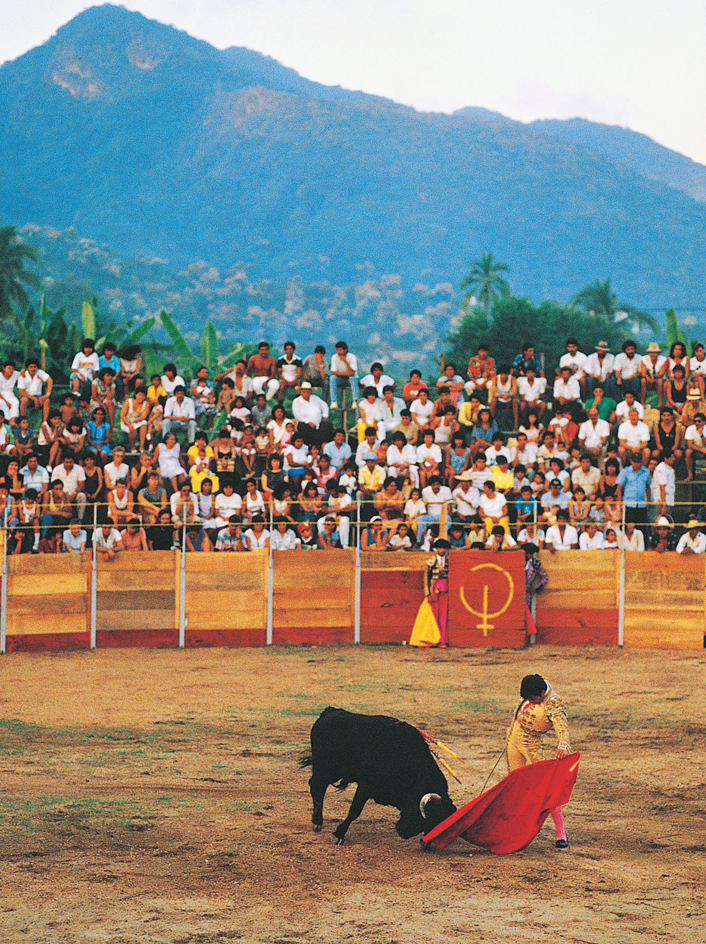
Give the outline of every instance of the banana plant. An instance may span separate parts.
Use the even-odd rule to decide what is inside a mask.
[[[243,357],[247,358],[252,351],[252,346],[244,345],[237,345],[222,358],[218,353],[218,339],[215,327],[209,319],[205,322],[203,335],[201,341],[201,354],[200,358],[195,355],[172,316],[163,310],[160,315],[160,320],[174,347],[177,352],[179,361],[193,378],[198,368],[202,364],[207,367],[211,376],[230,367],[238,360]]]
[[[676,342],[682,342],[686,348],[687,343],[684,334],[679,325],[677,313],[674,309],[670,309],[665,312],[666,322],[666,336],[668,349],[671,349],[672,344]]]
[[[88,338],[92,338],[97,342],[96,346],[98,347],[98,340],[96,337],[96,330],[97,326],[95,308],[96,302],[95,297],[89,301],[84,301],[82,306],[81,319],[84,337]]]

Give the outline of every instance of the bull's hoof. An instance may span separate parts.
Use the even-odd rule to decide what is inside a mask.
[[[317,833],[321,831],[322,827],[322,824],[314,824],[316,823],[312,824],[312,830]]]
[[[334,844],[338,845],[339,846],[344,844],[345,838],[346,837],[337,837],[334,832]]]

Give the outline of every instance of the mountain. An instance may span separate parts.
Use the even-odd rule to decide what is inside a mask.
[[[513,291],[535,298],[570,299],[583,285],[609,276],[619,297],[646,308],[704,304],[706,235],[704,208],[697,200],[589,146],[476,109],[453,115],[422,113],[381,98],[311,83],[265,56],[238,48],[223,51],[122,8],[109,5],[88,9],[60,29],[48,42],[0,68],[0,219],[20,225],[28,222],[75,230],[124,254],[155,256],[182,263],[198,260],[226,271],[238,263],[248,264],[253,279],[344,285],[397,278],[403,291],[416,285],[459,284],[472,260],[489,251],[509,265]]]
[[[701,203],[706,203],[706,167],[680,154],[661,146],[645,135],[616,126],[609,126],[576,118],[569,120],[543,120],[530,123],[529,127],[598,151],[615,161],[649,178],[666,184],[685,193]]]

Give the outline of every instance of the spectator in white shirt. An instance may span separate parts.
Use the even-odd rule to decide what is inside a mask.
[[[520,464],[527,468],[535,463],[537,456],[537,447],[535,443],[528,443],[527,434],[520,431],[517,435],[517,444],[511,462],[513,468]]]
[[[419,392],[418,396],[414,399],[410,407],[410,411],[412,419],[419,429],[422,430],[429,425],[430,419],[433,411],[434,405],[428,398],[428,390],[422,387]]]
[[[17,382],[20,399],[20,416],[25,416],[29,407],[42,413],[42,418],[45,423],[48,418],[50,407],[50,398],[53,387],[53,380],[48,373],[40,369],[38,360],[30,357],[26,362],[25,370],[21,374]]]
[[[536,412],[539,425],[546,410],[546,404],[544,400],[548,381],[543,377],[537,377],[534,365],[529,365],[526,369],[525,374],[517,378],[517,390],[519,405],[520,424],[526,424],[530,412]]]
[[[304,442],[302,435],[296,431],[293,436],[292,441],[284,450],[284,469],[289,475],[290,479],[296,477],[303,475],[312,462],[308,447]]]
[[[581,405],[581,389],[578,380],[571,376],[571,367],[565,364],[560,370],[560,376],[555,380],[553,391],[553,404],[555,413],[563,412],[563,409],[568,406],[572,411],[572,417],[576,417],[580,411]]]
[[[378,398],[382,400],[384,388],[390,385],[394,391],[395,385],[395,380],[391,377],[383,373],[383,366],[380,362],[376,362],[371,365],[370,373],[364,376],[359,383],[362,389],[371,386],[375,388]]]
[[[47,469],[39,465],[38,457],[33,453],[27,454],[27,463],[20,471],[25,489],[31,488],[35,489],[40,500],[43,499],[44,494],[48,489],[50,478]]]
[[[645,551],[645,546],[644,535],[636,526],[634,522],[626,522],[624,532],[619,533],[619,543],[621,548],[627,551]]]
[[[483,485],[483,493],[480,497],[480,513],[483,517],[486,530],[490,534],[494,525],[502,525],[506,532],[510,534],[510,526],[507,502],[503,494],[495,491],[495,486],[493,480],[489,478]]]
[[[703,399],[706,395],[706,348],[703,343],[698,342],[693,345],[693,355],[690,359],[690,364],[692,375],[692,379],[699,389]]]
[[[640,371],[642,360],[636,353],[636,343],[629,339],[623,343],[621,353],[615,357],[613,366],[614,376],[613,382],[617,391],[616,400],[621,400],[620,393],[624,393],[629,390],[633,392],[637,398],[640,394]]]
[[[585,364],[587,359],[586,355],[578,350],[578,341],[573,337],[566,340],[566,353],[560,358],[559,367],[569,366],[571,370],[571,376],[579,382],[581,388],[582,398],[585,398]]]
[[[674,468],[676,461],[676,454],[666,449],[662,454],[662,460],[657,466],[652,477],[652,502],[657,504],[652,505],[649,510],[649,521],[655,521],[658,517],[671,515],[675,501],[676,482]]]
[[[186,386],[183,377],[179,376],[175,363],[166,363],[163,369],[165,371],[161,377],[161,384],[168,397],[172,397],[177,386]]]
[[[377,439],[376,432],[374,427],[368,427],[365,431],[365,439],[359,443],[356,451],[355,460],[358,469],[362,469],[365,464],[367,454],[371,452],[376,453],[381,441]]]
[[[610,354],[608,345],[605,341],[601,341],[596,345],[595,352],[587,357],[584,367],[586,378],[586,382],[587,398],[592,393],[593,387],[596,382],[605,382],[611,377],[614,363],[614,356]]]
[[[496,465],[500,456],[504,456],[510,464],[511,458],[511,450],[505,447],[504,442],[504,435],[499,431],[492,436],[492,445],[485,450],[486,460],[489,467]]]
[[[518,544],[510,535],[506,533],[504,528],[500,525],[494,526],[486,543],[486,548],[488,551],[497,552],[508,550],[519,550]]]
[[[300,394],[292,403],[292,411],[297,422],[297,431],[308,445],[321,445],[332,440],[334,434],[333,425],[328,421],[329,407],[320,397],[312,394],[312,387],[308,380],[301,383]]]
[[[114,489],[117,480],[123,478],[127,480],[130,473],[127,463],[123,462],[125,451],[122,446],[118,446],[113,449],[112,457],[112,461],[104,466],[103,471],[106,493]]]
[[[194,444],[196,431],[195,405],[192,399],[185,396],[185,387],[182,383],[174,387],[173,395],[167,399],[164,410],[163,434],[165,439],[169,432],[175,433],[186,430],[189,445]],[[164,377],[161,382],[164,383]]]
[[[286,341],[283,346],[284,354],[277,360],[277,369],[279,380],[278,401],[282,403],[287,389],[296,389],[302,376],[303,366],[302,360],[295,353],[295,344],[291,341]]]
[[[82,467],[76,464],[73,456],[66,455],[61,464],[55,467],[52,474],[52,481],[59,479],[63,484],[66,497],[75,504],[77,516],[81,522],[84,516],[86,504],[86,496],[83,490],[85,483],[85,474]]]
[[[472,483],[472,477],[470,471],[464,471],[456,480],[457,484],[452,493],[452,496],[455,503],[454,518],[465,523],[470,523],[476,515],[480,505],[480,492]]]
[[[591,457],[589,453],[582,453],[580,457],[580,465],[571,472],[571,482],[574,489],[579,486],[584,489],[585,496],[591,501],[595,501],[596,496],[601,477],[599,469],[591,465]]]
[[[431,524],[440,523],[442,509],[446,504],[448,517],[450,518],[450,504],[453,500],[451,490],[446,486],[441,484],[441,479],[437,476],[432,476],[427,487],[423,488],[421,497],[426,506],[426,514],[420,515],[416,520],[420,541],[426,527]]]
[[[87,389],[89,393],[94,376],[99,372],[99,357],[95,350],[95,341],[91,338],[85,338],[81,343],[81,350],[75,355],[71,367],[70,381],[72,393],[77,395]]]
[[[610,436],[610,425],[604,420],[600,419],[598,410],[592,406],[588,411],[588,420],[581,424],[578,435],[579,447],[582,453],[586,453],[600,461],[605,457],[605,453]]]
[[[685,459],[687,470],[687,481],[693,480],[694,464],[694,457],[699,458],[706,458],[706,432],[704,426],[706,419],[706,415],[700,412],[695,414],[694,419],[694,424],[689,427],[686,432],[685,439],[686,450],[685,455]]]
[[[706,536],[699,530],[700,524],[697,519],[691,518],[687,523],[687,530],[681,537],[676,547],[677,552],[687,556],[706,552]]]
[[[594,521],[588,521],[586,525],[586,530],[579,536],[579,550],[585,550],[602,549],[604,546],[604,539],[602,533],[597,530],[597,523]]]
[[[619,442],[618,455],[624,467],[628,462],[630,452],[641,453],[643,464],[649,461],[649,450],[648,445],[650,437],[649,429],[645,423],[639,420],[639,414],[635,408],[628,412],[628,421],[621,424],[618,429],[618,438]]]
[[[285,517],[278,517],[274,519],[274,529],[270,537],[270,545],[273,550],[301,550],[301,542],[293,530],[289,528],[289,523]]]
[[[662,370],[667,360],[661,353],[660,345],[656,342],[651,342],[648,346],[646,353],[641,359],[640,364],[641,403],[644,408],[647,390],[656,390],[658,397],[658,408],[662,406],[663,392]]]
[[[423,435],[423,443],[416,450],[417,463],[419,470],[420,480],[422,488],[429,482],[431,482],[431,478],[440,474],[443,461],[443,457],[439,445],[434,442],[434,431],[426,428]]]
[[[628,414],[631,409],[636,410],[640,420],[644,420],[644,408],[641,403],[637,402],[635,395],[632,391],[626,390],[624,399],[618,403],[615,413],[617,423],[620,424],[628,420]]]
[[[387,458],[388,474],[395,477],[401,476],[410,480],[414,486],[419,486],[416,448],[407,442],[404,434],[397,432],[392,435],[392,443],[388,449]]]
[[[577,530],[569,523],[569,512],[561,508],[557,514],[557,523],[549,527],[546,532],[545,541],[545,546],[553,553],[559,550],[579,549],[579,538]]]
[[[339,340],[336,344],[336,352],[331,359],[331,409],[338,409],[338,391],[347,387],[352,388],[352,408],[356,408],[357,404],[358,378],[357,374],[358,364],[356,356],[349,352],[347,343]]]
[[[269,547],[270,533],[265,527],[265,521],[263,515],[257,515],[252,518],[251,527],[246,530],[243,536],[243,544],[251,551],[261,549],[265,549]]]

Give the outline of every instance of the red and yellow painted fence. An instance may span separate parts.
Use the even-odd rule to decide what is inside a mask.
[[[335,551],[181,555],[180,551],[122,554],[115,561],[92,560],[90,555],[24,555],[7,558],[2,600],[3,652],[119,646],[256,646],[270,644],[398,644],[408,639],[424,592],[424,573],[431,556],[420,552],[378,553],[343,550]],[[687,557],[649,552],[575,551],[548,553],[539,554],[550,580],[536,600],[537,643],[557,645],[615,646],[702,650],[706,628],[706,555]],[[450,553],[449,643],[463,647],[521,647],[525,645],[524,555],[517,552],[497,554],[463,551]]]

